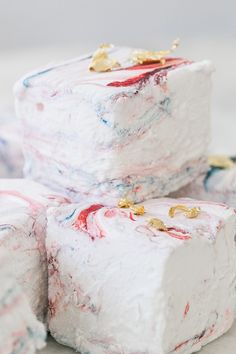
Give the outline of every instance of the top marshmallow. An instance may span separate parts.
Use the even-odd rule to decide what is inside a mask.
[[[142,65],[134,65],[130,58],[133,52],[132,48],[115,47],[109,50],[109,57],[119,62],[121,66],[108,72],[95,72],[89,70],[92,54],[34,72],[20,80],[15,86],[16,106],[17,115],[23,120],[24,129],[25,175],[59,190],[75,200],[80,200],[84,195],[108,202],[126,196],[137,202],[153,197],[164,196],[193,180],[198,175],[205,170],[205,158],[209,137],[209,119],[212,65],[207,61],[194,63],[180,58],[166,58],[165,64],[157,63]]]

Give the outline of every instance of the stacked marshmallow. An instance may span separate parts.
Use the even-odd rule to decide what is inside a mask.
[[[20,287],[16,282],[12,273],[8,266],[11,262],[6,251],[1,246],[0,253],[0,284],[1,282],[0,291],[0,353],[3,354],[15,353],[20,354],[34,354],[37,349],[42,349],[45,345],[46,332],[44,326],[37,320],[30,307],[24,293]]]
[[[25,180],[1,180],[0,185],[1,214],[0,221],[0,247],[7,247],[14,255],[8,265],[14,272],[35,314],[43,321],[47,304],[47,254],[49,281],[49,327],[52,334],[58,341],[84,353],[135,353],[164,354],[171,353],[190,354],[228,330],[233,322],[236,299],[235,289],[236,259],[234,239],[236,218],[233,210],[224,205],[187,199],[149,199],[166,195],[188,184],[207,171],[206,155],[209,138],[209,105],[212,65],[207,61],[195,63],[181,58],[166,58],[165,63],[161,61],[134,65],[130,60],[134,50],[129,48],[113,48],[108,51],[107,63],[119,62],[120,66],[108,72],[89,71],[90,55],[34,72],[18,82],[15,89],[17,115],[22,119],[26,177],[48,186]],[[115,207],[119,198],[125,196],[136,203],[146,200],[141,209],[122,209]],[[183,204],[184,208],[197,211],[194,219],[181,213],[171,217],[168,210],[177,204]],[[47,187],[80,203],[66,205],[67,199],[56,196]],[[6,325],[6,338],[11,338],[11,331]],[[4,322],[0,313],[0,329]]]
[[[56,206],[67,201],[65,199],[55,195],[47,188],[35,182],[22,179],[0,179],[0,248],[5,247],[12,255],[11,261],[9,266],[25,294],[33,311],[40,320],[44,320],[47,309],[47,271],[45,246],[46,228],[46,211],[48,206]]]
[[[134,49],[117,47],[110,50],[109,56],[120,63],[121,67],[109,72],[96,72],[87,70],[92,56],[81,57],[77,59],[37,71],[19,81],[15,87],[16,103],[16,110],[24,125],[25,171],[26,176],[58,190],[76,201],[89,196],[105,202],[117,202],[118,198],[126,196],[137,202],[154,197],[164,196],[186,184],[206,170],[205,158],[209,137],[209,101],[211,90],[211,79],[212,65],[207,61],[194,63],[180,58],[167,58],[165,64],[157,63],[149,65],[133,65],[130,59]]]
[[[236,206],[236,169],[235,158],[231,158],[232,166],[228,168],[222,167],[213,166],[209,166],[209,169],[206,175],[201,175],[194,181],[171,195],[177,197],[186,197],[196,198],[204,200],[210,200],[225,203],[235,208]]]
[[[51,333],[59,342],[71,346],[82,353],[143,353],[156,354],[179,353],[188,354],[196,351],[228,330],[233,323],[236,298],[236,256],[234,239],[236,226],[235,211],[225,205],[179,198],[178,203],[191,208],[197,204],[202,210],[197,218],[187,219],[185,215],[178,212],[173,218],[168,215],[170,208],[176,206],[176,199],[154,199],[144,203],[146,213],[142,216],[136,216],[129,210],[97,204],[82,203],[50,210],[47,240],[47,246],[49,266],[49,307],[50,311],[49,326]],[[155,228],[155,220],[163,220],[162,230]]]

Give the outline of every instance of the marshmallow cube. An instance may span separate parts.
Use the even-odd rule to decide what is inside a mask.
[[[88,71],[91,55],[39,70],[25,77],[16,84],[15,91],[17,116],[23,121],[24,134],[25,176],[62,191],[75,201],[79,201],[84,197],[90,197],[104,202],[115,201],[124,195],[137,202],[154,197],[165,196],[190,182],[202,172],[206,170],[205,159],[209,138],[209,126],[212,65],[207,61],[193,63],[182,58],[167,58],[165,64],[156,63],[149,65],[134,65],[130,60],[133,50],[129,48],[114,48],[109,53],[110,57],[119,61],[122,67],[105,73]]]
[[[45,345],[46,332],[43,324],[38,321],[32,311],[25,295],[15,279],[9,268],[10,261],[10,256],[1,246],[0,253],[0,284],[1,282],[0,291],[0,354],[11,354],[15,353],[20,354],[35,354],[37,350],[42,349]]]
[[[210,200],[214,201],[228,204],[232,207],[236,208],[236,165],[235,167],[226,169],[214,167],[209,167],[208,173],[200,176],[194,181],[183,187],[179,190],[171,194],[175,197],[187,197],[196,198],[204,200]]]
[[[224,205],[187,199],[165,199],[150,200],[144,203],[146,213],[141,216],[135,215],[131,210],[85,202],[49,209],[48,214],[48,229],[46,241],[48,257],[49,275],[49,328],[55,339],[59,342],[72,347],[82,353],[104,354],[108,353],[189,354],[199,350],[203,346],[225,333],[233,324],[236,299],[236,263],[235,240],[236,218],[234,210]],[[187,218],[183,212],[177,210],[173,218],[168,215],[169,208],[181,203],[189,208],[200,207],[200,214],[195,218]],[[161,220],[165,227],[162,231],[155,227],[155,219]]]
[[[46,226],[46,210],[48,206],[55,206],[67,201],[53,193],[47,188],[37,183],[23,179],[0,179],[0,248],[4,247],[10,252],[11,256],[9,266],[11,271],[22,288],[34,312],[40,320],[44,320],[47,310],[47,271],[45,246]]]

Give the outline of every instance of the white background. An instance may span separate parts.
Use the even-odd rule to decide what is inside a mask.
[[[87,0],[0,0],[0,42],[4,48],[19,48],[38,45],[59,45],[69,43],[94,43],[104,41],[120,43],[127,45],[150,46],[166,45],[166,38],[170,40],[177,35],[183,38],[188,37],[193,40],[212,36],[216,38],[223,36],[228,39],[235,39],[236,31],[235,23],[236,7],[235,0],[216,1],[206,0],[171,0],[167,1],[153,0]]]

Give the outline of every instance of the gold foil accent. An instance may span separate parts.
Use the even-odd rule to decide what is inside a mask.
[[[108,53],[108,49],[112,47],[112,45],[106,44],[101,44],[99,48],[97,49],[93,55],[89,68],[89,70],[99,72],[105,72],[110,71],[114,68],[120,67],[120,64],[115,60],[109,57]]]
[[[145,211],[145,207],[142,205],[134,205],[129,208],[133,211],[133,213],[136,215],[144,215]]]
[[[121,198],[118,203],[118,207],[121,208],[129,208],[133,206],[134,204],[132,201],[127,198]]]
[[[200,211],[200,207],[198,207],[188,208],[187,206],[183,205],[175,205],[169,209],[169,215],[172,219],[175,215],[176,211],[180,211],[184,213],[184,215],[188,218],[195,218],[199,215]]]
[[[209,165],[213,167],[217,167],[225,169],[231,168],[235,166],[235,164],[229,157],[222,155],[213,155],[208,157],[208,161]]]
[[[162,51],[154,51],[138,50],[133,52],[132,57],[133,62],[137,64],[145,64],[158,63],[160,62],[163,66],[166,62],[165,57],[174,51],[179,46],[180,42],[180,40],[179,39],[175,39],[172,44],[171,49]]]
[[[148,221],[148,225],[160,231],[167,231],[168,229],[164,222],[160,219],[156,218],[153,218]]]

